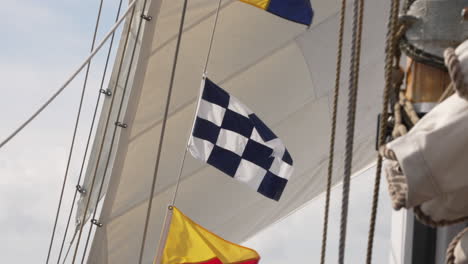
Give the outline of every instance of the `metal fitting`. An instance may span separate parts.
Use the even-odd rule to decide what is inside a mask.
[[[104,225],[101,223],[96,219],[92,219],[91,222],[93,224],[97,226],[97,227],[101,227]]]
[[[143,15],[142,13],[141,18],[147,21],[151,21],[152,20],[152,16],[149,16],[148,14],[148,16],[144,14]]]
[[[109,89],[102,89],[101,88],[100,93],[107,95],[105,96],[111,96],[112,94],[111,90]]]
[[[81,186],[80,185],[76,185],[76,190],[80,193],[84,195],[85,193],[86,195],[86,189],[85,189]]]
[[[129,126],[127,124],[119,122],[118,120],[116,123],[115,121],[115,125],[123,128],[127,128]]]

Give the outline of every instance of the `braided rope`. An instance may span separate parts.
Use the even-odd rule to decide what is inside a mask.
[[[468,87],[465,86],[463,73],[461,69],[460,62],[453,48],[449,48],[445,50],[444,55],[445,59],[445,63],[448,69],[449,74],[452,80],[453,85],[455,89],[461,97],[467,100],[468,100]]]
[[[388,188],[392,203],[392,206],[396,211],[406,206],[406,195],[408,188],[406,178],[401,169],[397,160],[396,153],[395,155],[394,151],[388,148],[384,145],[385,146],[381,146],[379,152],[382,157],[388,160],[391,164],[386,167],[386,176],[388,183]]]
[[[381,146],[385,143],[386,137],[386,133],[383,132],[387,130],[388,122],[388,109],[390,94],[392,87],[392,82],[394,54],[395,31],[397,30],[397,21],[399,6],[399,0],[392,0],[390,13],[387,26],[386,52],[385,63],[385,85],[383,97],[382,112],[381,110],[382,121],[380,124],[379,146]],[[368,235],[368,239],[366,259],[366,263],[372,263],[372,256],[376,221],[380,188],[381,175],[382,169],[382,157],[378,154],[374,187],[371,213],[370,220],[370,225]]]
[[[439,227],[451,225],[461,223],[468,221],[468,216],[464,216],[459,218],[448,220],[444,219],[440,220],[435,220],[425,213],[423,211],[420,205],[417,206],[413,208],[414,212],[414,213],[417,219],[422,223],[428,226],[433,227]]]
[[[339,98],[339,91],[340,87],[341,71],[343,42],[345,19],[346,4],[346,0],[342,0],[341,6],[340,17],[339,33],[338,40],[338,49],[336,65],[336,71],[334,93],[333,104],[332,117],[331,132],[329,150],[329,158],[328,169],[327,182],[324,215],[323,233],[322,238],[322,243],[320,263],[323,264],[325,263],[326,250],[327,243],[328,221],[329,215],[330,197],[332,181],[333,171],[334,153],[336,136],[337,113]]]
[[[347,223],[349,202],[350,184],[350,180],[352,168],[353,149],[356,111],[358,87],[358,82],[360,61],[360,57],[362,34],[362,27],[364,7],[364,0],[355,0],[353,10],[353,20],[352,37],[349,82],[347,119],[346,136],[345,156],[342,200],[340,230],[339,251],[339,256],[338,260],[339,264],[343,264],[344,262],[346,239]]]
[[[401,109],[402,107],[400,103],[395,103],[394,108],[394,118],[395,122],[394,127],[392,132],[392,136],[393,138],[397,138],[406,134],[407,134],[408,131],[405,125],[403,124],[402,119]]]
[[[438,101],[438,103],[440,103],[449,97],[454,94],[455,91],[454,84],[451,82],[444,91],[442,95],[440,97]]]
[[[446,256],[446,264],[455,264],[455,257],[454,252],[457,245],[460,241],[463,236],[468,232],[468,228],[466,228],[458,234],[452,241],[447,249]]]

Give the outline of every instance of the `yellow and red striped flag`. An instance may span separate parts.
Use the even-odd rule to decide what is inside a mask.
[[[202,227],[186,216],[176,208],[172,206],[172,212],[169,213],[170,226],[165,240],[165,244],[160,261],[156,260],[154,264],[259,264],[260,257],[255,250],[241,246],[225,240]]]

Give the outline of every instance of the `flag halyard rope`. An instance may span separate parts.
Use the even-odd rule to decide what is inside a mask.
[[[352,168],[354,133],[356,112],[358,88],[359,81],[358,83],[360,60],[361,43],[362,35],[362,26],[364,6],[364,0],[355,0],[353,8],[353,19],[352,36],[351,51],[350,66],[349,81],[348,102],[347,119],[345,152],[344,175],[343,182],[342,201],[340,227],[339,251],[338,262],[340,264],[344,264],[348,213],[350,186],[350,179]]]
[[[322,238],[322,242],[320,262],[321,264],[325,263],[327,240],[330,199],[331,187],[332,183],[333,169],[336,134],[337,112],[339,99],[339,95],[341,74],[342,57],[343,41],[345,20],[346,6],[346,0],[342,0],[341,4],[340,17],[340,21],[338,39],[338,49],[336,65],[336,71],[333,104],[329,149],[329,155],[328,170],[326,192],[324,213],[324,217]]]
[[[163,224],[158,243],[158,249],[154,261],[155,264],[159,264],[164,248],[165,242],[165,238],[167,235],[170,224],[172,214],[173,206],[175,206],[177,196],[180,185],[183,170],[189,146],[189,142],[195,121],[201,98],[203,89],[203,87],[201,84],[199,91],[197,102],[192,124],[188,133],[185,147],[183,156],[180,165],[176,184],[175,189],[171,203],[166,211],[166,213]],[[214,40],[216,29],[221,8],[222,0],[219,0],[216,11],[214,23],[212,31],[207,55],[203,71],[203,79],[206,78],[207,70]],[[162,144],[162,142],[159,143]]]
[[[181,177],[183,170],[185,162],[188,149],[189,142],[193,128],[196,118],[196,111],[193,118],[192,126],[191,126],[187,136],[187,141],[184,152],[183,157],[179,169],[178,176],[174,193],[171,205],[174,206],[176,201],[177,196],[180,185]],[[209,61],[215,36],[216,28],[218,21],[219,15],[221,8],[222,0],[219,0],[218,3],[211,35],[209,45],[208,51],[203,71],[203,77],[201,78],[206,78]],[[197,112],[202,94],[203,88],[201,85],[198,96],[196,110]]]
[[[164,112],[164,116],[162,124],[157,153],[154,172],[149,196],[148,199],[148,205],[146,214],[142,241],[139,254],[139,258],[138,263],[141,264],[143,259],[144,248],[145,246],[148,229],[149,221],[151,215],[153,196],[154,196],[155,188],[159,167],[162,150],[166,128],[169,111],[170,104],[177,66],[178,58],[183,32],[184,25],[188,2],[188,0],[184,0],[182,10],[179,27],[177,40],[170,80],[170,82],[166,99],[166,103]]]
[[[64,176],[58,204],[51,237],[46,261],[46,264],[48,264],[50,259],[53,242],[55,237],[56,229],[61,209],[62,202],[66,184],[68,177],[70,166],[77,134],[79,122],[81,116],[83,103],[91,64],[91,59],[87,62],[84,80],[77,113],[75,120],[74,128],[71,142]],[[102,12],[103,0],[101,0],[99,6],[91,45],[90,52],[93,52],[96,40],[98,30],[100,22]],[[62,250],[60,252],[57,263],[60,261],[60,257]]]

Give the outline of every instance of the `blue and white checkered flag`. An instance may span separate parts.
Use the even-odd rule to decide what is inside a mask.
[[[195,158],[206,162],[232,177],[246,183],[260,193],[267,197],[278,201],[293,171],[293,162],[289,153],[280,139],[248,108],[236,98],[231,96],[225,91],[205,77],[202,84],[204,88],[198,106],[196,118],[189,143],[189,150]]]

